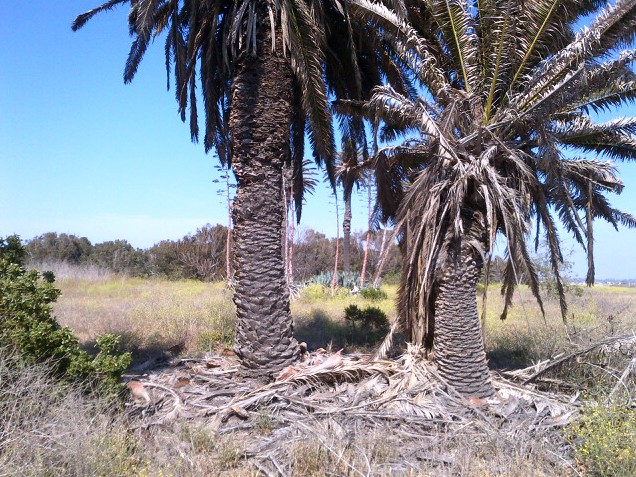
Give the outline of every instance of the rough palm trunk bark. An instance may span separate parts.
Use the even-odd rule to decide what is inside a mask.
[[[350,253],[350,245],[352,213],[351,195],[347,196],[345,194],[345,206],[343,218],[343,271],[348,274],[351,270]]]
[[[294,283],[293,266],[294,238],[295,240],[295,206],[292,199],[290,202],[291,219],[289,239],[287,261],[288,259],[287,270],[288,282],[291,286]]]
[[[476,285],[480,274],[481,263],[475,259],[473,250],[465,244],[450,251],[435,287],[434,339],[435,358],[441,375],[462,395],[483,398],[491,396],[494,392],[484,350],[477,305]]]
[[[234,229],[234,268],[236,285],[234,299],[237,310],[237,322],[234,348],[248,374],[265,375],[281,369],[296,360],[299,354],[298,342],[293,338],[293,326],[289,303],[289,292],[286,284],[281,239],[284,208],[282,206],[282,167],[289,153],[291,106],[292,74],[288,61],[272,52],[269,28],[264,28],[266,11],[261,8],[258,21],[260,25],[257,34],[257,55],[244,54],[239,58],[232,88],[232,106],[229,125],[232,133],[233,168],[237,179],[237,191],[232,210]]]
[[[360,287],[363,288],[365,284],[365,279],[367,266],[369,247],[370,249],[371,231],[372,224],[371,221],[372,214],[371,205],[371,185],[370,180],[367,182],[368,204],[367,229],[365,247],[362,270],[360,278]]]

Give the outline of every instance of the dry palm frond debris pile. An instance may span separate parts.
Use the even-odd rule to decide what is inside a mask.
[[[282,455],[295,443],[301,443],[311,437],[328,450],[336,448],[333,439],[349,440],[354,447],[356,436],[382,432],[383,446],[391,440],[398,451],[391,472],[416,469],[421,461],[433,461],[442,466],[453,463],[452,451],[431,458],[426,449],[439,444],[439,437],[503,435],[511,445],[522,435],[538,437],[544,444],[556,436],[551,430],[569,424],[576,412],[577,406],[568,395],[541,392],[530,386],[523,386],[501,377],[495,378],[496,398],[485,400],[461,397],[443,380],[418,347],[410,347],[400,358],[390,361],[373,361],[371,355],[332,353],[321,350],[307,354],[304,361],[283,370],[273,382],[266,384],[241,377],[238,363],[233,357],[209,354],[199,359],[182,359],[171,368],[148,373],[127,383],[131,391],[130,418],[146,429],[172,425],[184,421],[201,423],[218,434],[242,433],[241,441],[247,443],[243,454],[266,474],[287,475],[282,462],[290,462]],[[555,464],[570,464],[555,454]],[[563,442],[557,439],[550,446],[564,446]]]
[[[526,385],[532,384],[543,388],[562,389],[577,393],[582,381],[592,381],[598,385],[605,381],[607,385],[611,386],[611,390],[605,400],[606,404],[616,399],[631,405],[636,402],[636,333],[632,332],[627,334],[609,337],[595,343],[584,346],[578,346],[575,351],[568,353],[563,353],[526,368],[502,373],[507,377]]]

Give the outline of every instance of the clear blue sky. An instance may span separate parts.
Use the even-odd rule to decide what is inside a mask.
[[[226,223],[226,212],[222,198],[217,196],[216,157],[203,153],[203,145],[191,145],[188,127],[179,120],[173,92],[167,92],[162,39],[149,49],[132,84],[123,85],[123,68],[130,44],[126,22],[127,8],[123,7],[97,16],[76,34],[69,28],[75,16],[97,5],[100,0],[85,0],[54,2],[43,0],[30,1],[0,0],[0,221],[0,236],[16,233],[27,239],[48,231],[65,232],[87,237],[94,243],[107,240],[126,239],[137,247],[147,247],[165,238],[176,239],[206,223]],[[636,278],[636,230],[621,229],[619,234],[600,222],[596,227],[597,278]],[[327,187],[322,187],[308,202],[304,209],[302,225],[335,236],[334,204]],[[620,209],[636,214],[636,164],[618,164],[627,190],[613,201]],[[353,228],[360,231],[366,228],[365,192],[361,192],[355,203]],[[574,275],[585,276],[585,258],[576,248]],[[632,106],[622,109],[624,115],[636,115],[636,108]]]

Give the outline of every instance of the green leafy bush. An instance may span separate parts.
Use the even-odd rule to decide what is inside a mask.
[[[23,265],[26,253],[17,235],[4,239],[0,237],[0,347],[15,352],[30,363],[49,362],[55,375],[69,379],[78,379],[86,381],[107,393],[116,390],[123,371],[127,368],[131,360],[130,353],[116,354],[120,338],[111,334],[104,335],[96,340],[97,355],[93,357],[81,348],[77,339],[70,328],[61,326],[52,314],[51,304],[59,297],[60,290],[54,287],[54,276],[49,271],[41,274],[34,270],[26,270]]]
[[[347,338],[351,344],[365,345],[370,345],[376,343],[384,337],[389,331],[390,325],[386,315],[381,309],[371,306],[361,309],[356,305],[352,304],[345,308],[345,319],[349,326],[349,335]]]
[[[381,289],[377,288],[362,288],[360,291],[361,296],[366,299],[373,301],[379,301],[387,299],[387,293]]]
[[[587,474],[602,477],[630,477],[636,475],[636,409],[623,405],[599,406],[583,407],[579,419],[567,428],[566,436],[574,448],[578,462],[585,470]]]

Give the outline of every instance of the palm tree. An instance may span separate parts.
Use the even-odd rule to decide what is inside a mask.
[[[351,243],[352,198],[354,187],[359,188],[364,181],[365,177],[365,165],[366,147],[358,148],[353,141],[347,140],[343,142],[343,150],[339,155],[336,167],[336,175],[337,181],[343,188],[344,211],[342,224],[343,234],[343,269],[345,273],[349,273],[351,269],[350,251]]]
[[[284,220],[285,224],[284,242],[287,280],[288,286],[292,286],[294,281],[293,274],[293,256],[295,232],[295,224],[300,222],[304,197],[308,193],[312,194],[315,190],[316,186],[318,182],[316,178],[317,173],[310,160],[305,160],[297,162],[293,166],[285,167],[283,171],[284,190],[285,202],[284,207],[286,211]],[[291,213],[291,221],[287,219]]]
[[[235,302],[238,316],[234,348],[244,366],[254,374],[273,372],[293,362],[300,352],[294,336],[282,255],[281,232],[284,210],[282,206],[282,167],[287,162],[300,163],[304,155],[304,139],[307,132],[316,162],[325,166],[330,180],[334,180],[332,161],[335,149],[327,93],[350,98],[360,98],[364,68],[357,64],[347,6],[339,0],[284,0],[112,0],[76,18],[72,28],[77,30],[96,14],[130,2],[129,26],[133,41],[124,72],[125,83],[132,80],[148,46],[158,35],[165,33],[166,67],[169,75],[174,72],[176,97],[182,121],[188,116],[193,142],[199,138],[197,87],[203,102],[205,120],[204,143],[206,152],[214,147],[222,163],[231,165],[237,181],[237,190],[232,209],[234,240]],[[302,191],[294,191],[298,204],[302,203]]]
[[[506,296],[502,319],[511,303],[519,269],[523,264],[529,272],[530,287],[543,311],[536,270],[530,258],[526,239],[534,226],[536,242],[543,235],[548,245],[564,318],[567,310],[559,268],[562,258],[557,229],[558,220],[588,252],[588,285],[594,284],[593,219],[603,219],[614,225],[636,226],[636,218],[612,207],[605,193],[620,193],[623,186],[610,160],[636,160],[636,118],[623,118],[600,123],[594,120],[594,114],[636,99],[636,76],[630,65],[636,58],[636,51],[619,49],[633,44],[636,38],[636,0],[618,0],[614,7],[597,0],[479,1],[406,0],[399,14],[367,0],[352,0],[354,13],[369,21],[384,36],[393,35],[393,46],[412,67],[424,87],[424,94],[414,102],[388,86],[377,87],[371,100],[364,105],[345,103],[341,108],[360,109],[373,121],[383,121],[385,137],[395,137],[398,130],[414,133],[400,144],[382,149],[375,159],[379,201],[384,218],[392,218],[400,232],[405,262],[398,302],[401,321],[411,341],[432,350],[442,376],[462,394],[486,397],[494,393],[487,366],[477,310],[476,284],[484,264],[491,258],[496,236],[501,235],[507,248],[507,263],[502,293]],[[575,34],[573,29],[590,13],[597,14],[591,25]]]

